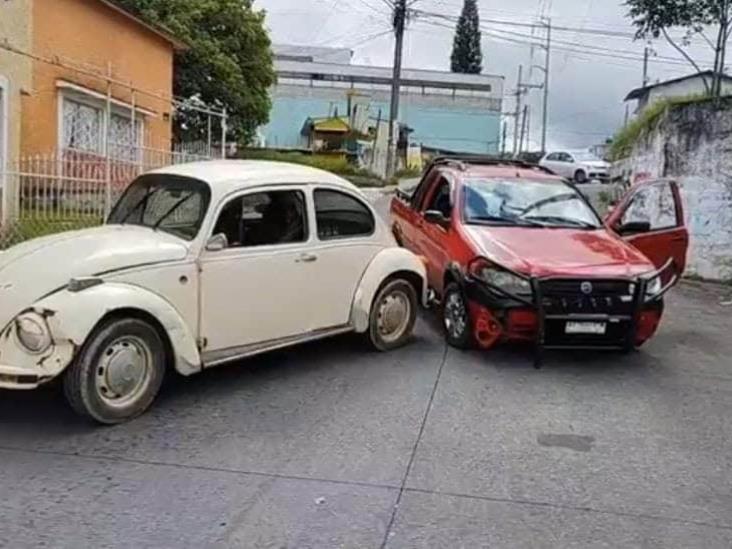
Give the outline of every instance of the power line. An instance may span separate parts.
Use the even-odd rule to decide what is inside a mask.
[[[643,55],[627,50],[620,50],[585,44],[574,44],[565,46],[561,44],[571,44],[565,41],[554,40],[555,44],[552,48],[557,50],[572,53],[578,53],[619,60],[643,62]],[[491,30],[487,30],[481,27],[481,33],[485,36],[493,37],[506,42],[518,44],[523,46],[538,47],[544,47],[544,44],[536,41],[529,35],[522,34],[509,31],[495,29]],[[671,65],[684,66],[688,66],[687,62],[682,59],[660,56],[651,59],[651,61]],[[453,31],[453,27],[433,21],[423,20],[423,23],[448,29]]]

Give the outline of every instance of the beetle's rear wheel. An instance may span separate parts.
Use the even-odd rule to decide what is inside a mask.
[[[65,374],[64,387],[67,400],[78,413],[103,424],[114,424],[123,422],[142,414],[151,405],[158,393],[164,377],[166,357],[164,344],[156,329],[147,323],[137,319],[113,319],[101,325],[89,338],[74,363]]]
[[[416,290],[408,281],[401,279],[396,279],[387,283],[379,292],[373,304],[370,317],[368,337],[372,346],[381,351],[387,351],[403,346],[412,334],[416,320],[418,301]]]

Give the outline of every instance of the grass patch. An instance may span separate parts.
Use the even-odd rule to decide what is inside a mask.
[[[0,237],[3,249],[28,240],[62,232],[84,229],[102,224],[102,219],[92,215],[80,217],[70,218],[24,218],[20,219],[5,229]]]

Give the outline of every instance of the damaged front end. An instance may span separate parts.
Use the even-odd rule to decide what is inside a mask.
[[[488,350],[500,342],[534,342],[537,348],[538,362],[544,349],[629,350],[639,346],[655,335],[663,312],[663,297],[679,280],[671,261],[661,269],[641,276],[625,278],[529,277],[495,265],[480,257],[471,263],[463,281],[473,328],[473,337],[480,347]]]
[[[63,331],[58,323],[55,311],[39,308],[32,308],[23,311],[7,324],[0,334],[0,389],[33,389],[54,379],[70,365],[78,348],[77,344],[63,336]]]

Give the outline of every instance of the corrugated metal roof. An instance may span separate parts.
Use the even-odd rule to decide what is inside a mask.
[[[309,62],[275,59],[275,69],[280,77],[370,83],[390,84],[392,80],[392,69],[388,67],[383,67],[343,64]],[[497,75],[478,75],[414,69],[403,69],[402,74],[402,85],[407,86],[422,86],[489,91],[500,90],[505,78]]]
[[[349,64],[353,55],[353,51],[347,48],[340,48],[309,46],[280,44],[273,44],[272,49],[275,57],[283,58],[283,60],[299,58],[303,61],[340,64]]]

